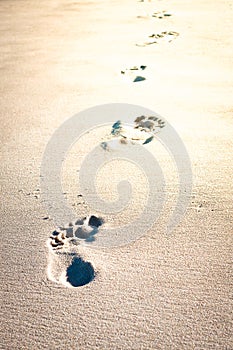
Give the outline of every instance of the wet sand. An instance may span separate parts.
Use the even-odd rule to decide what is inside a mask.
[[[232,110],[232,4],[229,0],[216,3],[208,0],[192,2],[180,1],[123,2],[113,1],[76,2],[68,1],[43,1],[39,2],[3,0],[0,7],[0,59],[1,197],[1,228],[2,238],[1,273],[2,279],[0,348],[5,349],[174,349],[229,349],[233,347],[232,334]],[[98,273],[92,282],[80,288],[67,288],[48,279],[47,269],[50,258],[46,242],[54,228],[52,220],[45,220],[47,213],[42,203],[40,189],[40,166],[45,147],[56,128],[69,117],[92,106],[115,102],[138,104],[156,111],[172,124],[184,141],[192,162],[194,181],[192,198],[184,220],[170,236],[165,235],[166,211],[155,226],[140,239],[130,245],[101,251],[90,250],[82,252],[86,259],[92,263]],[[79,190],[75,172],[98,135],[91,134],[84,138],[67,160],[64,177],[64,188],[71,204],[75,201]],[[127,221],[142,209],[145,182],[141,182],[133,207],[111,220],[116,227]],[[177,190],[168,158],[160,156],[167,181],[168,196],[167,211],[171,210]],[[135,83],[124,80],[120,71],[135,65],[147,65],[147,80]],[[149,34],[175,30],[180,34],[174,41],[139,47],[135,44],[146,41]],[[107,198],[114,170],[110,168],[103,184],[99,180],[99,188]],[[171,11],[172,17],[160,19],[148,17],[151,13],[163,10]],[[75,208],[80,216],[86,215],[86,206],[82,203]],[[51,262],[57,269],[60,262],[55,259]],[[155,153],[157,149],[155,144],[148,146]],[[136,170],[131,168],[128,173],[133,176]]]

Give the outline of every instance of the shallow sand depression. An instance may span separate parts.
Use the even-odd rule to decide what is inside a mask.
[[[0,8],[0,64],[1,186],[2,203],[1,228],[2,235],[1,274],[2,278],[0,348],[5,349],[185,349],[232,349],[232,177],[232,3],[227,0],[215,3],[209,0],[189,2],[183,0],[173,1],[57,1],[2,0]],[[118,121],[125,120],[121,114],[114,120],[116,135],[111,134],[113,123],[81,136],[64,161],[61,177],[64,195],[75,214],[75,222],[64,221],[64,227],[56,227],[46,208],[41,187],[41,166],[45,148],[55,131],[72,116],[94,106],[111,103],[124,103],[142,106],[158,113],[166,121],[158,136],[166,131],[166,123],[171,124],[182,139],[192,163],[193,189],[185,216],[171,235],[166,235],[166,225],[176,203],[179,179],[174,161],[169,153],[158,140],[149,119],[133,131]],[[88,203],[85,191],[81,188],[78,176],[82,163],[93,148],[98,146],[106,157],[118,147],[118,142],[126,148],[138,143],[156,158],[164,175],[166,200],[157,221],[136,240],[124,245],[94,249],[89,246],[97,242],[104,229],[112,228],[121,230],[139,217],[145,207],[150,188],[142,170],[125,160],[112,162],[100,169],[96,181],[96,187],[103,200],[117,202],[118,197],[117,186],[121,180],[129,180],[132,185],[132,198],[125,210],[112,214],[93,209]]]

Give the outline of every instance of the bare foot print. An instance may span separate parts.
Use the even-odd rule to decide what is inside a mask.
[[[172,14],[166,11],[160,11],[158,12],[154,12],[152,15],[152,17],[156,18],[161,19],[172,16]]]
[[[78,287],[86,285],[94,279],[96,275],[95,269],[91,263],[86,260],[84,252],[80,245],[81,241],[91,242],[94,238],[94,235],[98,232],[98,228],[103,224],[103,220],[93,215],[86,218],[72,222],[66,226],[58,229],[53,232],[47,242],[47,245],[49,250],[47,274],[49,279],[54,282],[62,284],[69,287]]]
[[[152,141],[157,133],[165,126],[165,122],[157,117],[153,116],[140,116],[135,119],[133,126],[122,123],[120,120],[113,124],[111,132],[111,138],[107,141],[101,143],[101,147],[105,150],[109,150],[117,148],[119,144],[129,144],[127,143],[136,144],[140,144],[144,145]]]
[[[146,80],[146,77],[142,75],[144,71],[147,67],[144,65],[140,65],[142,66],[134,66],[131,68],[127,68],[121,71],[121,74],[125,77],[129,79],[130,81],[134,82],[138,82]]]
[[[161,11],[155,12],[151,15],[152,14],[144,15],[138,15],[137,18],[142,19],[150,19],[151,17],[161,19],[167,18],[172,16],[173,15],[169,12],[164,10],[165,11]]]
[[[153,34],[149,36],[149,40],[145,42],[140,44],[136,44],[136,46],[143,47],[164,42],[168,42],[169,43],[176,39],[179,35],[179,33],[174,31],[165,31],[158,34]]]

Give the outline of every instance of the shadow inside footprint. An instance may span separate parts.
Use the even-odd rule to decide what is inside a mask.
[[[67,282],[68,282],[74,287],[78,287],[83,286],[87,284],[93,280],[95,276],[95,272],[93,267],[91,263],[89,262],[84,261],[82,258],[78,257],[74,257],[71,264],[67,269],[67,273],[66,274],[67,278]]]
[[[103,219],[97,217],[93,215],[91,215],[89,219],[88,223],[90,226],[98,228],[99,227],[103,224]]]
[[[134,82],[138,82],[146,80],[146,78],[141,76],[136,76],[136,78],[132,81]]]

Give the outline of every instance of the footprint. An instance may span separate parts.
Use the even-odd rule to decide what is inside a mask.
[[[159,12],[155,12],[152,14],[152,18],[153,17],[160,19],[164,19],[163,18],[172,16],[172,14],[166,11],[161,11]]]
[[[80,244],[83,241],[90,242],[94,240],[94,236],[98,231],[99,227],[103,224],[103,220],[93,215],[87,217],[80,220],[77,220],[65,226],[54,231],[51,235],[47,242],[47,245],[49,250],[47,274],[48,274],[48,278],[54,282],[62,284],[69,287],[77,287],[85,285],[92,281],[95,277],[96,274],[93,265],[85,259],[85,252]]]
[[[164,31],[159,34],[153,34],[149,36],[149,40],[145,42],[140,44],[136,44],[136,46],[143,47],[154,44],[157,44],[163,42],[169,42],[169,43],[176,39],[179,35],[179,33],[174,31]]]
[[[116,149],[121,144],[135,144],[135,143],[144,145],[147,144],[153,140],[155,135],[165,126],[165,122],[158,117],[152,116],[140,116],[135,119],[134,125],[128,125],[123,123],[119,120],[113,124],[111,132],[111,139],[107,141],[102,142],[101,145],[102,148],[107,151]]]
[[[172,15],[172,14],[166,11],[158,11],[160,12],[155,12],[151,15],[152,14],[142,15],[138,15],[137,18],[142,19],[150,19],[152,17],[160,19],[166,18],[167,17],[171,17]]]
[[[138,82],[146,80],[146,77],[142,76],[141,73],[148,67],[144,65],[140,65],[142,66],[135,66],[131,68],[127,68],[127,69],[121,71],[121,74],[125,77],[132,81],[133,82]]]

